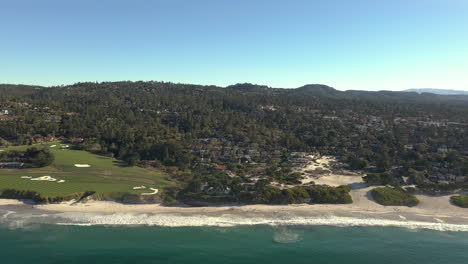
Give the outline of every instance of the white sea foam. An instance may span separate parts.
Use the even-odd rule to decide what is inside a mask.
[[[62,213],[58,215],[62,218],[68,219],[71,223],[60,223],[64,225],[108,225],[112,226],[129,225],[161,226],[164,227],[186,227],[209,226],[228,227],[244,225],[267,225],[276,226],[299,225],[326,225],[347,227],[348,226],[374,226],[378,227],[389,226],[413,229],[428,229],[440,231],[464,231],[468,232],[468,225],[414,221],[406,221],[375,219],[368,219],[345,217],[297,217],[277,218],[255,217],[244,217],[236,215],[227,214],[219,216],[195,215],[190,216],[173,214],[132,214],[126,213],[104,214],[63,213]]]
[[[17,213],[14,211],[8,211],[10,210],[6,211],[6,213],[1,217],[3,218],[7,218],[8,216]]]
[[[295,231],[287,229],[288,228],[283,227],[282,228],[276,231],[273,236],[273,241],[277,243],[284,244],[291,243],[295,243],[301,240],[301,238],[300,234]]]

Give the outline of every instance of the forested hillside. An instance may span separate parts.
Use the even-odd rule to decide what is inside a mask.
[[[278,89],[249,84],[239,84],[227,87],[204,86],[156,82],[110,82],[106,83],[78,83],[70,86],[46,87],[0,85],[0,141],[1,145],[32,144],[58,138],[75,143],[82,149],[102,155],[115,157],[133,166],[152,166],[165,169],[179,184],[179,189],[173,190],[173,196],[222,199],[229,201],[240,199],[240,194],[252,190],[265,196],[247,199],[271,199],[278,190],[267,188],[272,181],[294,184],[300,176],[293,173],[294,166],[299,166],[304,155],[333,155],[352,169],[364,170],[374,174],[371,181],[378,182],[389,175],[391,183],[397,185],[414,183],[425,187],[440,183],[466,184],[468,171],[468,96],[439,95],[396,92],[338,91],[325,85],[309,85],[296,89]],[[263,179],[261,183],[251,180],[253,176]],[[280,199],[294,199],[283,193]],[[292,195],[297,199],[301,196],[300,191]]]

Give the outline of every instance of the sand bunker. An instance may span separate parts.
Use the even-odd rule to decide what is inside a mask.
[[[53,148],[57,146],[56,145],[52,145],[49,147]]]
[[[132,188],[135,190],[146,189],[146,186],[136,186]]]
[[[69,145],[61,145],[61,148],[64,149],[69,148]]]
[[[21,176],[21,178],[26,179],[28,179],[34,181],[47,181],[60,183],[64,183],[66,181],[64,180],[58,180],[54,178],[53,178],[50,176],[45,176],[34,178],[33,178],[29,176]]]
[[[158,189],[152,188],[148,188],[154,192],[150,193],[142,193],[142,195],[154,195],[158,193]]]
[[[92,167],[88,164],[74,164],[75,167],[84,168]]]
[[[43,177],[33,178],[29,180],[36,181],[55,181],[58,179],[53,178],[50,176],[41,176]]]

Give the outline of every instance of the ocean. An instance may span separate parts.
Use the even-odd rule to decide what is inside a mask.
[[[293,264],[297,263],[318,264],[326,263],[393,264],[464,264],[468,263],[468,232],[456,232],[410,229],[395,227],[351,227],[315,226],[274,226],[262,225],[227,227],[172,227],[140,226],[85,226],[40,224],[14,225],[3,222],[0,226],[0,264],[33,264],[54,263],[107,264],[132,263],[136,264],[175,263],[189,263],[218,264],[241,263]]]

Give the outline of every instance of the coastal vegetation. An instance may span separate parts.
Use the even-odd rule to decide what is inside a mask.
[[[367,174],[367,176],[363,177],[363,180],[369,185],[398,185],[397,181],[396,181],[395,177],[393,177],[388,173],[369,173],[371,174]]]
[[[468,195],[460,195],[458,196],[452,196],[451,198],[451,202],[456,205],[460,207],[467,208],[468,208]]]
[[[282,189],[269,185],[265,185],[261,186],[257,186],[254,192],[243,192],[236,195],[219,195],[215,196],[211,195],[192,192],[182,192],[178,199],[188,204],[197,205],[207,205],[221,203],[227,204],[231,203],[242,204],[299,204],[303,203],[312,204],[347,204],[352,203],[352,199],[349,193],[351,189],[347,186],[331,187],[320,186],[306,187],[297,187],[286,189]]]
[[[419,204],[419,200],[413,195],[400,188],[386,187],[378,187],[371,190],[372,198],[378,203],[382,205],[391,206],[415,206]]]

